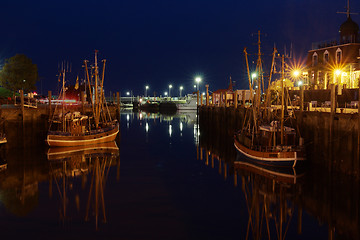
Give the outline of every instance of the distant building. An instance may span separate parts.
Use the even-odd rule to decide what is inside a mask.
[[[328,41],[319,43],[314,43],[311,50],[308,53],[307,59],[308,77],[308,81],[306,84],[313,89],[328,89],[331,83],[337,85],[341,88],[359,88],[360,72],[360,46],[359,25],[351,19],[348,8],[347,15],[347,20],[341,25],[339,30],[340,36],[339,40]]]
[[[233,95],[234,94],[231,77],[230,76],[230,80],[229,85],[227,89],[219,89],[213,92],[213,104],[216,106],[227,106],[232,105],[234,104],[234,100]]]

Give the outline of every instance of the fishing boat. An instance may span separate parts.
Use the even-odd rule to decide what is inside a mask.
[[[197,109],[197,95],[195,94],[190,94],[186,96],[185,103],[180,103],[176,104],[177,110],[180,111],[196,111]]]
[[[272,121],[266,122],[265,114],[270,114],[267,110],[267,108],[261,108],[262,101],[261,98],[261,86],[265,86],[261,82],[262,67],[260,45],[257,64],[257,71],[259,74],[255,91],[249,75],[249,85],[254,104],[249,111],[244,122],[243,128],[234,134],[234,145],[238,152],[246,158],[259,164],[286,167],[294,167],[298,164],[304,162],[305,156],[304,140],[299,135],[299,131],[297,131],[292,127],[284,126],[285,107],[284,92],[284,81],[281,81],[281,115],[280,119],[273,117]],[[281,79],[285,79],[284,64],[285,55],[282,55],[282,70]],[[245,53],[248,72],[249,73],[249,68],[247,58],[247,53],[245,48]],[[276,51],[274,51],[274,57]]]
[[[116,120],[112,120],[105,99],[103,87],[104,79],[105,61],[103,59],[102,78],[99,77],[99,69],[97,61],[97,51],[95,51],[95,61],[91,77],[90,76],[87,65],[87,59],[84,62],[86,77],[88,84],[92,108],[91,114],[89,115],[81,114],[80,112],[71,110],[65,103],[66,101],[65,74],[66,72],[64,68],[59,75],[59,80],[62,76],[62,87],[60,95],[62,100],[61,108],[57,112],[58,105],[55,110],[52,118],[46,140],[47,144],[51,147],[68,147],[90,145],[114,141],[119,131],[119,125]]]

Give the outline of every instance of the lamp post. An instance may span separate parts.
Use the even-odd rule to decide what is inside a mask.
[[[180,89],[180,96],[181,98],[182,89],[183,91],[183,86],[180,86],[179,91]]]
[[[145,97],[147,97],[147,91],[149,88],[149,86],[147,84],[145,87]]]
[[[298,70],[294,70],[292,74],[294,78],[297,83],[297,84],[299,87],[302,83],[302,81],[298,80],[298,78],[300,75],[300,71]]]
[[[252,76],[252,81],[251,85],[253,86],[254,83],[254,79],[257,77],[257,73],[255,71],[253,74],[252,72],[251,78]],[[253,87],[253,88],[254,88],[255,87]]]
[[[169,96],[171,100],[171,91],[172,85],[170,83],[169,88]]]

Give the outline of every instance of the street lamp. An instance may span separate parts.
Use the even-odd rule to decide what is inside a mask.
[[[302,85],[302,81],[300,79],[298,82],[298,78],[300,75],[300,71],[298,70],[294,70],[292,73],[292,74],[294,78],[296,82],[297,80],[297,85],[300,87]]]
[[[183,91],[183,86],[180,86],[179,91],[180,89],[180,96],[181,98],[182,89]]]
[[[171,99],[171,91],[172,85],[170,83],[169,88],[169,96]]]
[[[149,88],[149,86],[147,84],[145,87],[145,97],[147,97],[147,91]]]
[[[199,83],[200,83],[202,79],[200,77],[196,77],[195,80],[197,84],[197,90],[199,90]]]
[[[257,74],[255,71],[254,74],[253,72],[251,76],[252,78],[252,86],[254,84],[254,80],[257,76]]]
[[[164,92],[165,97],[169,94],[166,92]]]

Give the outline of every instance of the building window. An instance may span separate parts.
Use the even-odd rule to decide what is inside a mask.
[[[316,52],[313,54],[312,61],[312,65],[315,66],[318,64],[318,55]]]
[[[324,63],[328,63],[329,61],[329,52],[326,50],[324,53]]]
[[[336,51],[336,63],[339,64],[341,62],[342,58],[342,51],[339,47]]]

